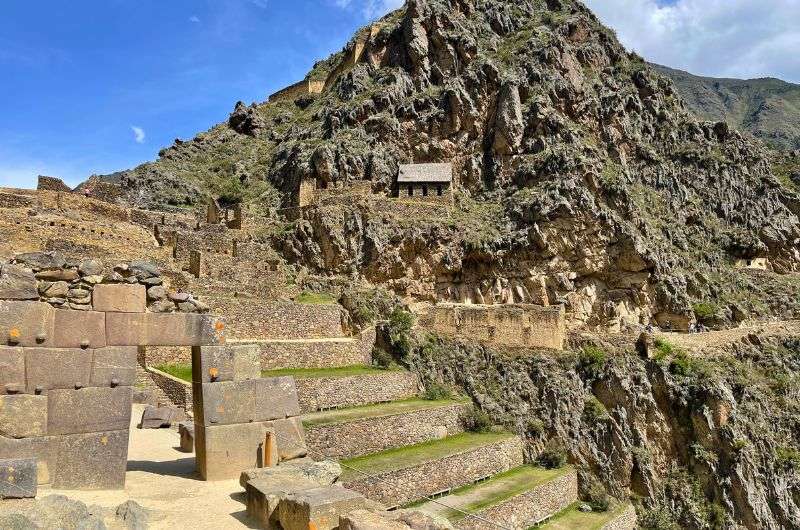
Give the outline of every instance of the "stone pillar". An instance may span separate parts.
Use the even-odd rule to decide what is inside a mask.
[[[202,274],[202,251],[192,250],[190,251],[189,268],[189,273],[193,275],[197,278],[200,278]]]
[[[207,205],[206,216],[206,222],[209,224],[219,224],[221,219],[220,216],[220,208],[216,200],[212,198],[210,198]]]

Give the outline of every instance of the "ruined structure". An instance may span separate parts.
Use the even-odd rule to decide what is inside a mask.
[[[450,199],[453,176],[453,169],[451,164],[423,164],[401,165],[397,179],[397,197],[429,198],[440,200]]]

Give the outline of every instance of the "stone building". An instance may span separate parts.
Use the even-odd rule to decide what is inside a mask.
[[[423,164],[400,165],[397,181],[397,197],[428,197],[436,199],[450,197],[453,177],[452,164],[448,163],[429,163]]]

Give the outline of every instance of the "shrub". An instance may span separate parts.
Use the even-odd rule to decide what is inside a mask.
[[[714,317],[718,314],[719,308],[716,304],[707,302],[701,302],[693,305],[693,310],[698,319],[705,321]]]
[[[336,298],[331,294],[322,292],[304,291],[295,298],[295,302],[305,304],[310,304],[327,305],[336,303]]]
[[[486,433],[490,431],[493,424],[489,415],[484,411],[474,406],[470,408],[465,417],[465,426],[467,431],[477,433]]]
[[[431,401],[446,399],[452,397],[452,392],[450,388],[440,383],[436,382],[427,383],[423,398]]]
[[[414,319],[412,314],[397,306],[389,316],[389,324],[388,328],[390,345],[393,349],[395,354],[401,357],[405,357],[411,350],[411,343],[410,332],[413,326]]]
[[[669,369],[672,374],[685,377],[691,375],[692,371],[692,362],[686,352],[678,351],[670,364]]]
[[[393,364],[394,360],[391,354],[383,349],[378,347],[374,347],[372,351],[372,361],[373,365],[380,368],[387,369]]]
[[[585,400],[584,405],[584,413],[587,419],[594,421],[605,421],[610,417],[606,408],[594,395]]]
[[[733,442],[732,447],[735,452],[739,453],[743,451],[747,448],[749,444],[747,440],[743,439],[737,439]]]
[[[775,459],[777,466],[785,471],[795,471],[800,470],[800,450],[790,447],[780,447],[776,449],[775,455]]]
[[[544,431],[545,427],[543,421],[538,418],[532,418],[527,421],[526,427],[526,431],[530,436],[537,437],[541,435]]]
[[[561,444],[554,440],[551,440],[537,458],[537,463],[543,467],[550,469],[555,469],[563,467],[567,461],[567,456],[566,452]]]
[[[676,348],[669,342],[663,339],[658,338],[653,342],[657,350],[656,359],[659,360],[671,355],[675,352]]]
[[[600,512],[604,512],[608,510],[611,504],[611,498],[607,493],[605,488],[600,481],[593,477],[590,480],[589,488],[586,494],[586,501],[591,506],[593,511]]]
[[[579,369],[588,375],[595,377],[599,375],[606,363],[607,359],[607,355],[605,351],[593,345],[587,345],[582,348],[579,354],[578,363]]]

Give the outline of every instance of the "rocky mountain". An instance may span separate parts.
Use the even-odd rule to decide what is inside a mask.
[[[770,146],[780,150],[800,149],[800,85],[790,83],[774,78],[750,79],[746,80],[704,77],[659,65],[651,65],[654,69],[672,80],[681,96],[692,111],[702,119],[725,122],[736,129],[749,132]]]

